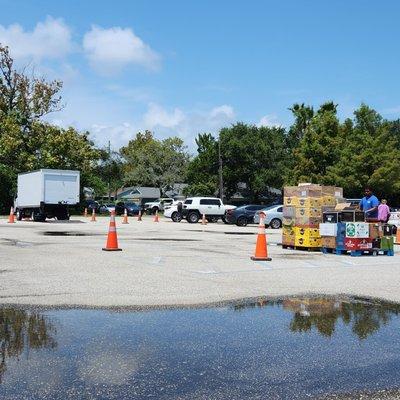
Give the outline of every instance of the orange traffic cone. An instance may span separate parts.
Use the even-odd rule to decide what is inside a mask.
[[[122,249],[118,248],[118,243],[116,227],[115,216],[115,211],[111,211],[111,215],[110,220],[109,229],[106,246],[105,248],[102,248],[102,250],[107,251],[122,251]]]
[[[155,214],[153,222],[159,222],[158,209]]]
[[[86,218],[88,215],[87,208],[85,208],[84,211],[84,217]]]
[[[142,221],[142,217],[141,210],[139,210],[137,221]]]
[[[124,215],[123,219],[122,224],[129,224],[128,219],[128,215],[127,210],[125,207]]]
[[[93,209],[92,212],[91,222],[96,222],[96,216],[95,209]]]
[[[271,258],[268,257],[267,244],[264,219],[265,219],[265,214],[261,213],[260,214],[259,231],[258,233],[255,252],[255,255],[251,257],[251,260],[256,261],[271,261]]]
[[[10,209],[9,220],[8,218],[8,223],[15,223],[15,221],[14,210],[12,206]]]
[[[202,215],[202,222],[201,223],[202,225],[206,225],[207,223],[207,221],[204,212]]]

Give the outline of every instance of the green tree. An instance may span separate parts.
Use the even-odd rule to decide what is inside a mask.
[[[251,200],[257,202],[267,192],[269,187],[276,188],[282,187],[287,158],[287,154],[285,148],[285,130],[280,127],[258,127],[241,123],[237,123],[231,127],[221,129],[220,134],[220,142],[223,165],[223,173],[225,189],[227,197],[232,196],[238,190],[240,186],[245,185]]]
[[[121,148],[120,152],[125,161],[123,182],[128,185],[133,185],[152,186],[160,188],[162,193],[171,188],[176,183],[181,183],[185,181],[189,156],[187,152],[186,147],[181,139],[177,137],[172,137],[162,140],[157,140],[151,132],[145,130],[145,133],[138,133],[135,138],[130,141],[127,146]]]
[[[294,159],[293,170],[290,171],[290,175],[287,179],[288,183],[296,184],[301,181],[324,184],[333,184],[334,182],[327,177],[327,169],[336,163],[338,159],[340,150],[339,143],[339,137],[340,124],[336,114],[336,106],[331,101],[322,105],[315,115],[314,115],[305,128],[303,136],[299,142],[293,153]]]
[[[29,77],[26,73],[17,71],[14,65],[14,61],[7,46],[2,46],[0,42],[0,117],[5,116],[13,115],[23,130],[28,129],[31,124],[45,115],[58,110],[62,109],[61,98],[59,92],[62,87],[62,82],[58,80],[47,82],[43,77]]]
[[[289,150],[292,150],[296,148],[303,137],[307,128],[309,125],[314,115],[314,111],[312,107],[304,105],[304,103],[300,104],[296,103],[291,107],[289,109],[292,113],[295,119],[294,123],[292,125],[289,129],[286,138],[286,145]]]
[[[48,82],[43,78],[29,77],[26,73],[17,71],[14,67],[14,61],[10,55],[9,49],[0,45],[0,182],[2,189],[0,195],[0,212],[6,211],[11,204],[16,193],[17,174],[23,172],[41,168],[74,169],[81,171],[81,186],[90,186],[104,191],[104,184],[96,171],[101,155],[89,138],[89,132],[79,133],[73,128],[63,129],[41,121],[42,116],[58,110],[62,107],[60,93],[62,82],[56,80]]]
[[[197,155],[190,162],[188,166],[187,177],[187,181],[191,183],[189,185],[185,190],[186,194],[194,196],[215,196],[218,190],[218,141],[209,133],[201,133],[195,140],[197,147]]]
[[[350,120],[345,121],[340,132],[338,146],[340,150],[339,159],[327,169],[327,180],[343,187],[347,197],[358,197],[366,185],[370,185],[379,196],[383,196],[396,203],[400,200],[399,196],[400,186],[400,138],[395,123],[386,121],[374,110],[363,103],[354,113],[354,122]]]

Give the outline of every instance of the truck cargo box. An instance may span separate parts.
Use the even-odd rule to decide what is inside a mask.
[[[17,207],[21,208],[32,207],[38,207],[42,204],[57,204],[74,205],[79,203],[80,183],[80,171],[64,170],[41,169],[33,172],[23,173],[18,175],[18,184]]]

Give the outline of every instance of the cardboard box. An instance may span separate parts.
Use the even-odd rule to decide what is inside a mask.
[[[293,235],[282,235],[282,245],[291,246],[295,247],[295,236]]]
[[[293,217],[285,217],[285,215],[282,219],[282,225],[285,226],[294,226],[295,224],[295,218]]]
[[[377,223],[370,223],[369,226],[369,237],[373,239],[380,238],[382,235],[383,237],[383,232],[381,224]]]
[[[373,239],[365,238],[347,238],[347,236],[344,240],[344,245],[346,250],[369,250],[373,248]]]
[[[290,197],[284,197],[284,206],[296,206],[297,204],[297,198],[296,196],[292,196]]]
[[[287,186],[285,187],[284,188],[284,197],[296,197],[299,195],[300,191],[298,186]]]
[[[303,228],[318,228],[320,223],[322,222],[321,218],[319,217],[296,217],[295,220],[295,226]]]
[[[321,240],[321,247],[323,247],[333,249],[337,247],[336,241],[336,237],[322,237]]]
[[[323,196],[321,199],[321,206],[330,206],[335,207],[337,203],[336,198],[333,196]]]
[[[282,228],[282,235],[287,236],[293,236],[295,235],[295,231],[293,226],[289,226],[283,225]]]
[[[343,190],[341,187],[331,186],[322,186],[322,192],[323,196],[332,196],[336,198],[343,198]]]
[[[369,238],[370,236],[370,231],[369,224],[364,222],[347,222],[346,225],[346,238]]]
[[[321,208],[319,208],[313,207],[315,208],[307,207],[308,208],[300,207],[296,207],[296,218],[299,217],[321,217]]]
[[[298,197],[297,202],[297,207],[312,208],[320,208],[322,205],[322,198],[314,197]]]
[[[304,247],[310,247],[317,248],[321,247],[322,241],[321,243],[321,238],[317,238],[313,237],[308,238],[303,236],[296,236],[295,239],[295,246]]]
[[[338,227],[337,224],[338,223],[320,223],[319,226],[320,235],[322,236],[335,237],[336,239]]]
[[[296,209],[294,206],[284,206],[283,209],[283,217],[295,217],[295,213]]]
[[[318,228],[306,228],[296,227],[294,228],[296,237],[316,238],[319,238],[320,236],[320,232]]]
[[[319,198],[322,197],[322,187],[318,185],[306,185],[302,186],[299,186],[299,192],[298,197],[304,197],[302,198],[311,197],[315,197]]]

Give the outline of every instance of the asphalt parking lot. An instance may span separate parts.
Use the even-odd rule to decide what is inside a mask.
[[[399,256],[368,256],[358,257],[327,255],[317,252],[302,252],[282,249],[280,245],[281,230],[267,230],[271,262],[254,262],[249,259],[254,253],[257,230],[256,226],[239,227],[217,223],[204,226],[200,224],[174,223],[162,217],[159,223],[154,223],[151,216],[145,216],[143,221],[139,222],[133,217],[127,225],[121,225],[122,217],[116,218],[120,252],[105,252],[101,250],[105,244],[108,230],[109,218],[100,216],[96,223],[78,216],[67,222],[35,223],[28,220],[9,225],[6,219],[0,219],[0,247],[1,303],[58,306],[117,307],[140,307],[193,306],[259,296],[281,296],[301,294],[343,294],[382,298],[391,301],[400,301],[400,291]]]

